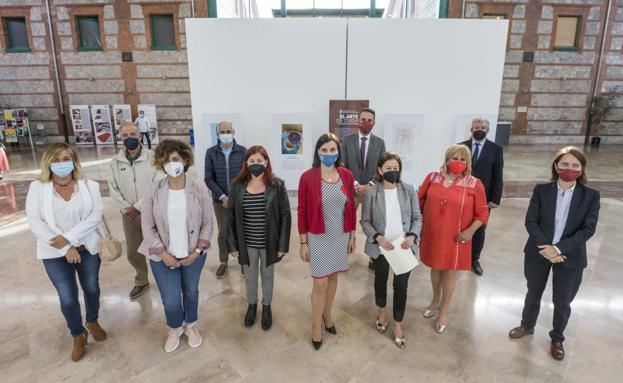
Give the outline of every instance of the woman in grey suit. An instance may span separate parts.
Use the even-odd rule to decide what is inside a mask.
[[[394,249],[392,242],[399,238],[404,238],[401,244],[402,249],[410,249],[415,253],[417,239],[420,232],[422,219],[417,195],[412,186],[402,183],[400,179],[402,164],[398,155],[390,152],[383,152],[379,158],[375,178],[377,182],[371,191],[366,194],[363,204],[361,223],[362,229],[366,236],[365,253],[372,258],[374,264],[375,280],[375,300],[379,310],[376,322],[376,328],[381,334],[386,331],[388,321],[385,310],[387,294],[387,283],[390,265],[383,254],[384,250],[388,251]],[[408,281],[410,272],[394,275],[393,290],[394,343],[403,350],[406,343],[405,337],[401,326],[406,304]]]

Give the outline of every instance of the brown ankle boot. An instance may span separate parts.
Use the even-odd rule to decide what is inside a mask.
[[[95,322],[89,322],[85,323],[85,327],[90,331],[93,337],[96,341],[102,341],[106,340],[107,336],[106,332],[100,326],[97,321],[93,321]]]
[[[86,352],[86,347],[88,336],[88,332],[87,331],[77,336],[73,337],[74,344],[71,356],[72,360],[75,362],[79,361],[83,357]]]

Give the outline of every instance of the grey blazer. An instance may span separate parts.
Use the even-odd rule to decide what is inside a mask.
[[[380,252],[379,246],[374,237],[377,233],[384,235],[386,224],[386,210],[383,183],[377,183],[374,187],[366,193],[363,203],[361,219],[360,223],[367,238],[365,245],[364,252],[372,258],[376,259]],[[412,186],[400,182],[397,184],[398,192],[398,197],[401,210],[403,229],[405,233],[413,233],[419,238],[421,228],[422,218],[417,194]],[[416,241],[411,250],[415,253],[417,248]]]
[[[368,184],[372,178],[376,173],[376,169],[379,157],[382,153],[386,151],[384,142],[380,137],[371,134],[366,158],[366,163],[362,166],[360,157],[359,134],[357,133],[344,137],[342,144],[343,157],[342,159],[343,165],[351,171],[356,181],[360,184]]]

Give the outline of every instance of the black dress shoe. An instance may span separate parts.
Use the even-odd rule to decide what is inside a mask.
[[[472,270],[476,275],[481,276],[483,275],[483,270],[478,260],[473,260],[472,263]]]
[[[370,259],[368,266],[368,267],[370,270],[374,270],[374,265],[372,261]]]
[[[319,350],[322,345],[322,339],[319,341],[314,341],[312,337],[312,343],[315,349],[318,350]]]
[[[265,330],[265,331],[270,329],[272,325],[272,317],[271,306],[269,305],[263,305],[261,324],[263,330]]]
[[[256,317],[257,304],[249,304],[248,307],[247,312],[244,319],[244,323],[245,327],[250,327],[254,324]]]
[[[325,330],[330,333],[336,335],[337,333],[336,327],[335,324],[331,327],[326,327],[326,321],[323,316],[322,318],[323,320]]]

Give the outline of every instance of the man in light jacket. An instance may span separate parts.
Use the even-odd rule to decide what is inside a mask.
[[[111,195],[118,204],[122,214],[122,221],[125,234],[128,260],[136,272],[134,286],[129,295],[131,299],[135,299],[145,293],[149,287],[147,263],[145,257],[136,251],[143,240],[141,225],[141,215],[140,211],[143,195],[155,180],[163,178],[163,174],[157,171],[153,164],[153,152],[142,145],[139,139],[140,133],[136,126],[130,122],[124,122],[120,128],[119,136],[125,147],[110,161],[108,181]]]

